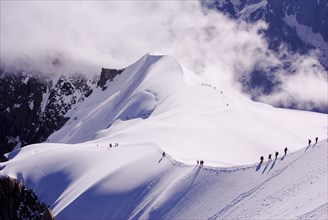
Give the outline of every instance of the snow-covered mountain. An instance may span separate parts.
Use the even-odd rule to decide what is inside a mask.
[[[114,69],[112,73],[103,70],[102,75],[95,78],[79,74],[68,76],[59,76],[55,75],[51,77],[24,71],[8,72],[0,67],[0,155],[18,147],[45,141],[52,133],[62,127],[70,117],[66,113],[78,103],[82,101],[92,93],[98,85],[104,90],[106,81],[122,71]],[[205,7],[217,10],[234,19],[250,22],[264,21],[268,24],[268,28],[264,30],[264,34],[271,50],[278,51],[281,45],[285,45],[291,53],[297,52],[304,55],[313,49],[318,49],[320,62],[327,68],[328,34],[327,26],[328,22],[328,3],[324,0],[303,1],[287,0],[281,1],[267,0],[214,0],[212,1],[201,1]],[[274,100],[274,95],[284,90],[288,84],[284,84],[286,78],[280,75],[290,76],[299,74],[291,64],[292,60],[287,59],[288,54],[281,57],[281,64],[277,66],[265,67],[256,64],[250,71],[240,72],[235,76],[235,80],[239,82],[242,91],[254,100],[265,100],[277,106],[288,108],[298,108],[327,113],[327,105],[321,102],[316,102],[311,99],[301,100],[294,98],[296,94],[287,92],[288,96],[288,102]],[[59,64],[60,59],[55,57],[52,64]],[[320,75],[319,79],[327,80],[327,75]],[[314,77],[318,77],[314,71]],[[312,72],[307,70],[303,72]]]
[[[263,32],[269,43],[269,48],[275,51],[279,50],[279,45],[284,44],[293,52],[306,53],[311,49],[317,49],[319,52],[319,59],[323,66],[328,67],[328,27],[328,2],[325,0],[269,0],[219,0],[207,1],[202,1],[203,5],[210,8],[214,8],[234,19],[250,22],[264,21],[268,23],[268,29]]]
[[[256,64],[249,70],[241,70],[236,78],[239,82],[244,93],[250,95],[254,101],[263,101],[264,99],[259,97],[272,96],[286,89],[286,79],[292,76],[301,75],[306,68],[299,65],[294,66],[296,60],[307,59],[316,61],[305,72],[315,78],[317,75],[316,66],[320,67],[321,77],[320,79],[326,83],[328,72],[328,15],[328,1],[324,0],[210,0],[212,1],[202,0],[202,5],[209,10],[224,14],[237,22],[253,24],[259,22],[265,22],[268,26],[263,30],[259,31],[268,44],[268,48],[272,53],[277,55],[279,61],[278,65],[272,64],[268,67],[261,67],[261,64]],[[290,94],[290,103],[265,101],[279,107],[303,109],[325,113],[327,113],[327,105],[315,104],[311,103],[313,99],[306,101],[308,108],[302,107],[296,99],[294,102],[294,95]],[[327,93],[323,87],[321,91]]]
[[[239,165],[253,162],[258,160],[259,155],[253,154],[253,151],[268,154],[279,146],[289,146],[291,150],[295,150],[303,146],[308,139],[316,136],[325,137],[327,128],[326,119],[328,115],[274,108],[264,104],[253,102],[235,91],[228,88],[219,88],[206,84],[194,74],[184,68],[172,57],[146,55],[134,64],[128,67],[119,75],[107,84],[108,90],[97,89],[81,104],[66,114],[70,118],[63,127],[48,138],[48,142],[76,144],[88,141],[99,140],[118,142],[126,144],[134,144],[140,142],[156,142],[162,150],[175,152],[175,158],[186,163],[194,164],[197,159],[204,159],[209,163],[213,162],[217,165]],[[204,145],[209,146],[204,150],[200,150]],[[152,134],[148,136],[145,140],[144,134]],[[251,152],[246,158],[247,151]]]
[[[48,205],[57,219],[211,219],[234,218],[327,218],[327,140],[321,140],[327,138],[327,114],[281,109],[252,101],[230,88],[220,88],[207,84],[176,61],[173,57],[146,55],[112,79],[93,89],[91,94],[68,111],[65,116],[70,118],[62,128],[50,135],[46,143],[31,145],[7,154],[9,161],[0,164],[1,174],[22,180],[27,187],[35,190],[40,199]],[[320,142],[307,147],[307,140],[319,136]],[[279,159],[266,160],[267,156],[279,151]],[[261,155],[266,158],[263,164],[257,164]],[[204,160],[204,166],[197,166],[196,160]],[[289,150],[287,157],[282,152],[286,146]]]

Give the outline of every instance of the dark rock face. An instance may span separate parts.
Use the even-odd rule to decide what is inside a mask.
[[[120,74],[123,70],[124,69],[118,70],[114,69],[110,69],[102,68],[101,74],[100,78],[98,82],[98,86],[102,88],[104,91],[107,87],[106,86],[107,80],[112,81],[116,75]]]
[[[36,75],[32,78],[22,72],[14,75],[12,74],[8,74],[2,70],[0,73],[0,140],[1,152],[3,153],[13,149],[20,140],[22,144],[32,142],[34,141],[36,128],[41,122],[41,114],[40,107],[41,109],[42,96],[46,91],[47,85],[45,81],[41,80],[40,76]]]
[[[0,163],[3,162],[9,161],[8,160],[8,158],[4,155],[0,155]],[[1,171],[1,167],[0,169]]]
[[[92,77],[88,78],[80,74],[75,74],[70,76],[52,77],[48,76],[46,77],[37,73],[20,71],[16,72],[8,72],[0,68],[0,156],[11,151],[16,147],[22,147],[30,144],[43,142],[55,131],[61,128],[69,118],[65,115],[68,111],[91,95],[93,91],[98,85],[105,91],[107,80],[112,80],[115,76],[124,70],[119,70],[103,69],[101,77]]]
[[[17,182],[17,180],[9,177],[1,177],[0,180],[0,219],[4,219],[4,220],[8,219],[12,220],[21,219],[35,219],[52,220],[54,219],[50,209],[46,205],[45,203],[40,202],[36,194],[31,190],[26,189],[24,185],[20,182]]]
[[[90,86],[88,84],[88,80],[84,76],[76,74],[70,77],[61,76],[55,86],[49,89],[47,94],[48,100],[44,103],[44,109],[41,109],[42,114],[41,117],[42,125],[36,132],[36,136],[41,138],[39,140],[35,140],[35,142],[41,142],[45,140],[49,135],[63,126],[69,118],[64,115],[76,104],[83,101],[86,98],[92,93],[92,81]]]

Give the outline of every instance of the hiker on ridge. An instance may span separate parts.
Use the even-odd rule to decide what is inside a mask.
[[[264,157],[262,155],[260,158],[260,164],[263,163]]]

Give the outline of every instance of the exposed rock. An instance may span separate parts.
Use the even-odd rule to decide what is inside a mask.
[[[42,217],[42,220],[53,220],[54,218],[50,209],[48,207],[47,209],[44,213]]]
[[[27,190],[23,184],[15,179],[10,177],[1,177],[0,180],[0,219],[6,220],[8,219],[12,220],[21,219],[43,219],[50,220],[54,219],[50,209],[43,203],[41,203],[36,195],[33,190]]]
[[[116,75],[120,74],[125,69],[116,70],[118,69],[110,69],[102,68],[100,79],[99,78],[98,84],[97,86],[101,87],[104,91],[107,87],[106,84],[108,80],[112,81]]]
[[[8,158],[4,155],[0,155],[0,162],[4,162],[8,161]]]
[[[113,80],[116,75],[121,73],[124,70],[107,69],[103,68],[100,76],[87,77],[81,74],[74,74],[70,76],[44,76],[38,73],[21,71],[13,72],[7,72],[0,67],[0,159],[5,160],[2,155],[15,149],[31,144],[43,142],[55,131],[60,129],[66,123],[69,118],[65,114],[78,103],[83,101],[90,96],[94,89],[98,86],[105,90],[107,87],[107,81]]]
[[[36,73],[31,72],[27,73],[23,71],[13,73],[7,72],[0,68],[0,156],[17,148],[30,144],[43,142],[51,134],[62,127],[68,119],[65,115],[75,104],[82,101],[91,94],[96,85],[97,81],[92,79],[88,79],[84,76],[77,74],[68,77],[62,76],[56,81],[52,78],[48,78]]]

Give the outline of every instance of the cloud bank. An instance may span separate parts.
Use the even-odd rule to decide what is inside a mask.
[[[228,84],[240,87],[236,79],[242,74],[249,74],[255,66],[264,70],[274,66],[282,66],[281,56],[287,51],[276,54],[269,50],[267,43],[260,32],[268,26],[263,22],[251,24],[233,21],[213,10],[207,10],[201,7],[200,3],[195,1],[161,1],[157,2],[149,1],[68,1],[1,1],[1,66],[35,70],[43,72],[71,73],[76,72],[99,74],[101,67],[120,68],[127,66],[147,53],[172,55],[187,67],[214,85]],[[295,55],[286,57],[295,65],[295,74],[289,75],[281,70],[279,76],[281,83],[281,88],[270,95],[260,95],[258,99],[271,104],[286,106],[294,100],[296,104],[308,103],[308,99],[317,105],[327,105],[327,95],[326,91],[327,73],[315,60],[313,55],[303,56]],[[304,88],[308,90],[305,95],[301,92]]]

